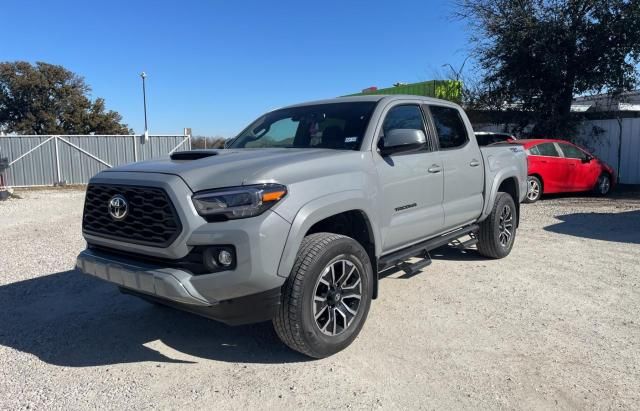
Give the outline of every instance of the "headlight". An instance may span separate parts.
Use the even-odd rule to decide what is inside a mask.
[[[264,184],[260,185],[245,186],[216,190],[206,191],[195,194],[192,198],[193,203],[198,213],[210,221],[214,221],[252,217],[262,213],[274,205],[286,195],[287,191],[285,186],[274,184]]]

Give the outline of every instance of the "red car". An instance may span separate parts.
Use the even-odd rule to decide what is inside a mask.
[[[525,201],[531,203],[537,201],[544,194],[556,193],[593,191],[600,195],[608,194],[615,181],[615,172],[611,167],[598,159],[584,149],[567,141],[552,139],[521,139],[510,143],[522,145],[526,150],[528,157],[528,190]]]

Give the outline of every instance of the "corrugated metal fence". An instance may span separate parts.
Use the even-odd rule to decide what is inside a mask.
[[[0,136],[0,157],[8,157],[10,167],[5,173],[7,184],[14,187],[29,186],[44,186],[62,183],[71,184],[86,184],[93,175],[106,168],[128,163],[165,156],[176,150],[191,150],[190,135],[149,135],[148,141],[144,143],[141,135],[31,135],[29,136]]]
[[[625,184],[640,184],[640,118],[622,118],[617,119],[589,120],[582,123],[578,130],[578,142],[612,167],[619,172],[619,182]]]

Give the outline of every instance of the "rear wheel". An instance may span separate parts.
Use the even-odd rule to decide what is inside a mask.
[[[327,357],[349,346],[358,335],[367,317],[373,292],[373,270],[367,253],[359,243],[349,237],[330,233],[316,233],[305,237],[290,276],[283,286],[281,306],[273,321],[275,330],[283,342],[291,348],[311,357],[318,358]]]
[[[599,176],[595,188],[596,195],[605,196],[610,193],[611,187],[611,178],[609,174],[604,173]]]
[[[539,178],[535,176],[527,176],[527,193],[525,199],[525,203],[533,203],[537,201],[541,198],[542,194],[542,184]]]
[[[480,229],[478,237],[478,250],[481,255],[492,258],[504,258],[509,254],[513,246],[516,234],[517,210],[513,198],[508,194],[500,191],[497,196],[491,213],[480,225]]]

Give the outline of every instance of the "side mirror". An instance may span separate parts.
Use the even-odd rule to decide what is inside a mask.
[[[380,141],[383,145],[379,146],[379,148],[381,155],[385,156],[397,153],[415,151],[422,149],[426,144],[426,137],[423,131],[412,129],[392,129]]]
[[[594,158],[593,156],[589,155],[588,155],[582,159],[582,163],[587,163],[591,162]]]

